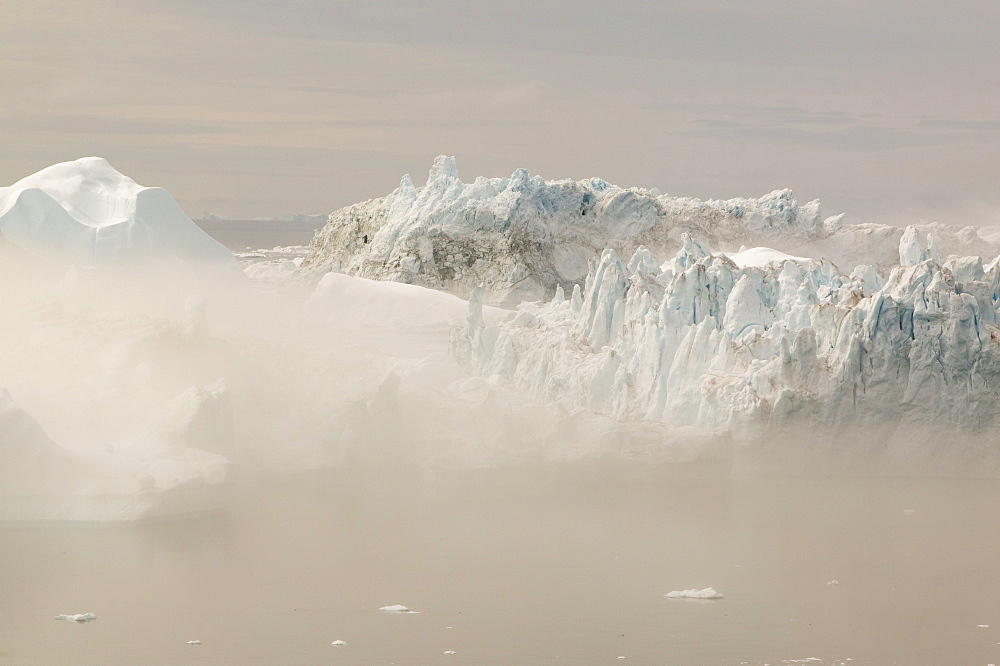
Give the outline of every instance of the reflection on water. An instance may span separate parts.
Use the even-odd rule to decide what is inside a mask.
[[[374,470],[251,487],[237,509],[205,518],[125,528],[8,526],[0,531],[0,662],[15,664],[68,663],[343,664],[526,664],[609,663],[666,664],[760,664],[815,657],[829,664],[995,664],[1000,656],[1000,563],[997,553],[1000,483],[993,481],[842,479],[730,479],[710,471],[681,474],[596,468],[526,472],[401,473]],[[666,599],[668,591],[710,586],[726,595],[713,603]],[[96,612],[98,621],[81,626],[52,620],[59,613]],[[390,615],[377,609],[402,603],[420,614]]]

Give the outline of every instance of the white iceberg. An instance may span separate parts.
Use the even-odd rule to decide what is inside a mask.
[[[93,613],[84,613],[80,614],[64,614],[58,615],[54,618],[57,620],[71,621],[81,623],[94,621],[98,617]]]
[[[412,613],[416,613],[419,611],[414,611],[403,605],[391,605],[382,607],[378,610],[388,613],[403,614]]]
[[[63,265],[128,264],[141,263],[159,259],[169,259],[220,265],[235,269],[238,265],[231,253],[191,221],[165,189],[154,187],[144,187],[115,170],[103,158],[89,157],[50,166],[7,187],[0,187],[0,238],[30,254]]]
[[[702,589],[691,589],[679,591],[673,591],[664,595],[668,598],[695,599],[721,599],[725,596],[710,587]]]

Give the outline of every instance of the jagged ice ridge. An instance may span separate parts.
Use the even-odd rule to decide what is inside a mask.
[[[560,288],[549,303],[524,303],[511,321],[487,326],[479,313],[482,289],[472,296],[468,327],[452,341],[455,353],[480,374],[508,381],[537,396],[557,401],[570,409],[586,409],[628,420],[645,420],[728,430],[734,439],[736,468],[805,467],[826,470],[845,468],[884,472],[941,471],[990,475],[1000,471],[996,443],[1000,408],[1000,341],[996,307],[1000,298],[1000,257],[985,266],[978,257],[953,257],[939,264],[933,243],[925,243],[913,226],[902,232],[898,265],[886,271],[864,264],[845,276],[831,262],[790,257],[742,267],[723,254],[713,254],[689,235],[674,259],[660,266],[648,249],[640,247],[626,264],[613,249],[592,262],[583,288],[576,287],[568,298]]]

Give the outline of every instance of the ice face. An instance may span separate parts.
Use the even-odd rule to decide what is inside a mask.
[[[645,248],[626,264],[609,250],[590,268],[579,304],[556,299],[544,304],[523,304],[517,317],[492,327],[470,316],[469,344],[455,348],[468,364],[485,376],[499,375],[531,394],[556,401],[571,410],[592,409],[620,419],[649,419],[674,425],[726,428],[749,450],[749,444],[818,451],[845,458],[874,460],[876,469],[904,468],[917,459],[929,460],[951,447],[953,471],[994,474],[999,460],[993,446],[977,447],[964,459],[955,439],[988,440],[997,433],[1000,402],[991,388],[1000,380],[1000,329],[996,326],[1000,279],[997,261],[984,268],[978,258],[953,258],[943,267],[930,258],[893,268],[883,277],[873,266],[861,266],[844,276],[830,262],[788,257],[757,248],[753,252],[776,259],[739,266],[723,255],[710,254],[689,238],[678,253],[657,275]],[[928,252],[913,229],[904,234],[899,253],[905,260],[918,260]],[[831,442],[852,433],[838,453]]]
[[[479,178],[470,184],[460,181],[454,157],[437,157],[423,189],[414,187],[408,176],[388,197],[360,203],[336,212],[314,241],[302,270],[322,273],[332,268],[352,275],[405,282],[452,291],[466,298],[479,283],[486,283],[485,301],[513,304],[553,294],[557,285],[568,291],[586,277],[589,260],[607,247],[629,257],[641,243],[657,251],[677,251],[683,231],[699,232],[703,240],[734,242],[752,238],[812,239],[823,233],[818,201],[799,206],[790,190],[778,190],[760,198],[710,201],[665,196],[642,188],[622,189],[599,179],[547,181],[520,168],[508,178]]]
[[[985,229],[956,229],[933,224],[916,225],[909,230],[877,224],[845,224],[843,213],[823,220],[818,200],[800,204],[790,190],[777,190],[756,199],[706,200],[662,195],[656,190],[618,187],[600,179],[547,181],[520,168],[507,178],[478,178],[469,184],[461,182],[454,157],[437,157],[424,187],[416,188],[408,175],[390,195],[337,210],[314,240],[301,271],[320,275],[330,270],[375,279],[403,282],[450,291],[466,299],[479,284],[485,284],[484,301],[513,306],[522,301],[549,299],[559,285],[566,294],[586,279],[590,261],[605,249],[613,249],[621,257],[630,257],[642,245],[661,258],[675,255],[685,243],[684,234],[689,234],[687,257],[699,243],[725,253],[740,267],[824,257],[841,266],[871,265],[883,270],[951,255],[1000,254],[1000,238]],[[753,249],[738,252],[742,245]]]

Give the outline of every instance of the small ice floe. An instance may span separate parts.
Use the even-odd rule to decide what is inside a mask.
[[[622,655],[620,655],[616,658],[619,660],[625,660],[626,658],[626,656]]]
[[[202,641],[198,640],[189,640],[191,641],[187,641],[187,645],[202,645]]]
[[[56,620],[72,621],[80,623],[88,622],[96,620],[96,615],[92,613],[85,613],[81,614],[62,614],[55,617]]]
[[[839,580],[834,579],[827,582],[828,587],[829,586],[836,586],[840,585],[840,584]]]
[[[912,509],[904,509],[903,512],[906,515],[911,515],[915,513],[916,512]]]
[[[446,626],[445,629],[453,629],[453,627],[451,626]]]
[[[977,624],[979,625],[975,625],[979,628],[988,628],[991,626],[988,624]]]
[[[798,659],[784,660],[783,663],[798,664],[802,664],[816,662],[821,662],[822,660],[816,657],[808,657],[810,658]]]
[[[349,645],[346,641],[342,640],[336,640],[331,643],[331,646],[339,646],[337,647]]]
[[[403,605],[397,605],[393,605],[382,607],[378,610],[388,613],[405,614],[414,613],[418,613],[418,611],[414,611]]]
[[[686,590],[669,592],[665,596],[669,598],[698,599],[721,599],[725,596],[710,587],[702,589],[690,589]]]
[[[451,650],[447,650],[442,653],[445,655],[449,655],[449,656],[457,654],[456,651]]]

